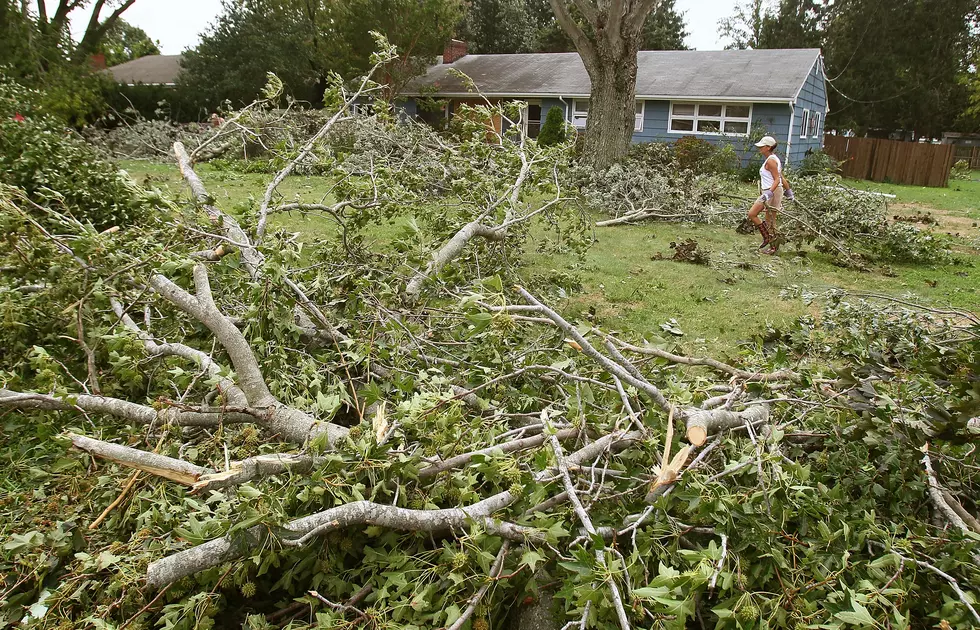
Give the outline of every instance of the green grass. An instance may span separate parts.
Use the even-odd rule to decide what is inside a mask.
[[[892,266],[892,276],[837,267],[829,256],[810,250],[797,257],[791,248],[775,258],[757,252],[758,236],[745,236],[717,226],[650,223],[596,229],[597,240],[582,259],[572,255],[538,253],[538,241],[545,237],[543,231],[533,228],[522,273],[527,278],[572,275],[580,285],[557,307],[574,316],[595,318],[604,328],[628,330],[637,335],[671,337],[660,326],[673,319],[685,334],[676,340],[689,352],[731,351],[740,342],[762,332],[767,324],[782,328],[805,313],[818,311],[799,299],[780,299],[781,290],[794,285],[816,293],[835,288],[903,296],[909,294],[930,303],[976,310],[980,304],[980,269],[972,264],[949,266]],[[968,182],[948,190],[848,182],[898,195],[897,206],[902,212],[934,213],[943,219],[963,221],[975,211],[980,217],[980,182]],[[230,211],[251,197],[260,199],[269,176],[218,172],[203,164],[197,171],[220,207]],[[187,194],[175,166],[130,161],[124,165],[135,178],[175,195]],[[271,224],[310,239],[334,237],[337,228],[331,220],[290,214],[272,216]],[[289,177],[279,189],[289,199],[320,202],[327,194],[330,182],[323,177]],[[693,237],[710,252],[710,266],[653,259],[658,252],[668,258],[674,253],[668,244]],[[376,246],[383,249],[396,229],[386,224],[375,231]],[[969,264],[979,261],[967,235],[961,234],[960,248]]]
[[[869,182],[871,181],[847,179],[847,184],[857,188],[876,191],[897,196],[896,202],[903,204],[913,204],[948,213],[980,220],[980,171],[973,171],[973,177],[970,181],[951,180],[947,188],[940,188]]]

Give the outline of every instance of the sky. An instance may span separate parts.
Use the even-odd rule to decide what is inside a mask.
[[[220,12],[221,0],[138,0],[123,14],[126,20],[147,32],[152,39],[159,41],[162,54],[178,54],[184,50],[197,44],[199,36]],[[718,39],[717,30],[718,20],[731,14],[736,0],[677,0],[676,6],[679,11],[684,12],[688,30],[687,47],[702,50],[722,49],[725,43]],[[83,29],[88,16],[78,15],[74,25]],[[55,0],[47,0],[49,4],[56,4]]]

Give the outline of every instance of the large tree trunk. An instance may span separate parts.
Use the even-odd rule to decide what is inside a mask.
[[[585,156],[596,169],[604,169],[626,156],[631,142],[635,120],[635,94],[638,39],[631,43],[624,41],[617,51],[606,45],[599,44],[598,64],[587,64],[592,86],[590,106],[585,135]]]
[[[604,169],[623,158],[627,153],[633,132],[635,117],[635,91],[638,53],[643,25],[647,17],[659,4],[659,0],[611,0],[600,2],[593,0],[549,0],[558,22],[572,40],[589,74],[591,82],[591,96],[585,143],[585,159],[596,169]],[[573,2],[586,26],[577,22],[567,2]]]

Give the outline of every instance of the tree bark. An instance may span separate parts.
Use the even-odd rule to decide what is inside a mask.
[[[210,470],[185,461],[125,446],[106,442],[71,433],[69,433],[73,446],[78,449],[107,460],[190,486],[197,482],[199,478],[207,474]]]
[[[556,19],[575,44],[591,80],[590,107],[585,134],[585,158],[595,169],[605,169],[626,156],[631,141],[635,118],[635,92],[637,60],[643,26],[647,16],[658,6],[659,0],[611,0],[599,3],[594,0],[572,0],[589,26],[585,29],[575,21],[565,0],[550,0]]]
[[[703,410],[692,408],[685,410],[687,434],[688,441],[697,446],[702,446],[711,433],[721,431],[725,429],[740,427],[746,423],[767,422],[769,417],[769,407],[765,403],[748,407],[745,411],[735,412],[723,409],[711,410]]]
[[[584,154],[595,169],[605,169],[625,157],[630,145],[635,123],[635,92],[639,39],[635,37],[632,44],[624,41],[619,46],[603,45],[598,46],[597,64],[585,64],[591,79],[591,96],[586,128]]]

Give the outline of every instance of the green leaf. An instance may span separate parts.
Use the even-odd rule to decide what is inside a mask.
[[[529,550],[522,555],[520,562],[520,564],[529,566],[532,571],[536,570],[537,564],[545,559],[545,558],[533,550]]]
[[[852,611],[842,611],[835,614],[834,617],[846,623],[858,626],[866,626],[877,627],[877,624],[867,609],[857,602],[852,600]]]
[[[659,586],[657,587],[644,587],[632,590],[632,594],[637,598],[653,600],[670,595],[670,588]]]

